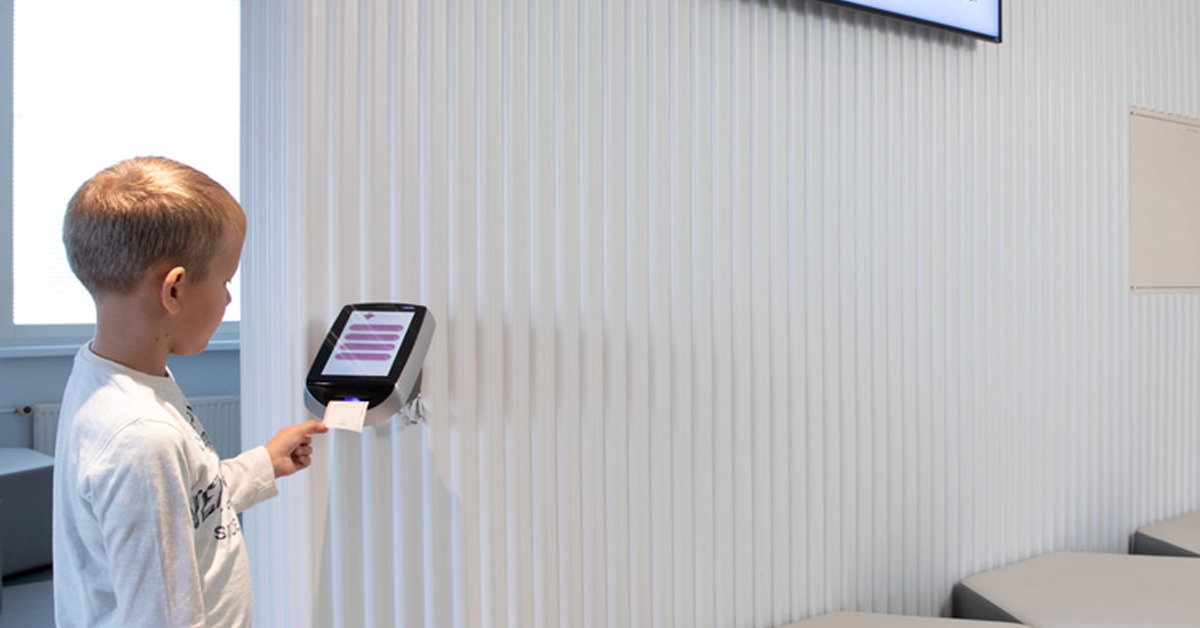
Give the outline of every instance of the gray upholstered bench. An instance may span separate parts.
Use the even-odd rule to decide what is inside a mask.
[[[1194,557],[1200,556],[1200,511],[1140,527],[1131,540],[1131,553],[1151,555]]]
[[[51,547],[53,458],[45,454],[26,448],[0,448],[0,564],[0,575],[6,576],[50,565],[52,561]]]
[[[1011,627],[1012,624],[981,621],[910,616],[843,612],[823,615],[789,625],[783,628],[956,628],[1000,628]]]
[[[966,618],[1019,622],[1038,628],[1089,628],[1093,627],[1166,628],[1197,627],[1200,623],[1200,560],[1153,556],[1060,552],[1046,555],[969,577],[954,588],[953,599],[955,615]]]

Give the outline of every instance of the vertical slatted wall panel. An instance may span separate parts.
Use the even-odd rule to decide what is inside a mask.
[[[282,497],[249,513],[246,524],[261,623],[324,626],[769,626],[839,608],[937,615],[958,578],[1056,548],[1120,551],[1136,525],[1198,507],[1200,331],[1195,296],[1131,297],[1127,289],[1127,105],[1200,117],[1200,8],[1189,0],[1006,0],[1003,45],[985,43],[812,1],[674,0],[263,1],[245,3],[245,202],[251,223],[246,259],[243,441],[263,442],[281,425],[300,417],[303,373],[328,322],[346,301],[391,300],[427,303],[440,322],[424,381],[433,416],[424,428],[386,426],[323,438],[312,470],[284,482]]]

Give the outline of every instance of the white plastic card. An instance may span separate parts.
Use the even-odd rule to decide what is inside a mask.
[[[368,408],[368,402],[362,401],[330,401],[327,405],[323,421],[328,428],[347,430],[361,433]]]

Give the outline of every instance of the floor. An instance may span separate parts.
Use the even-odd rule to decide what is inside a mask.
[[[2,607],[0,605],[0,628],[54,628],[53,609],[52,574],[50,568],[3,579]]]

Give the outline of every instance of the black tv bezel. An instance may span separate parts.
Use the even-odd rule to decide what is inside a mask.
[[[915,17],[910,15],[862,5],[845,0],[817,0],[824,3],[836,5],[850,9],[901,20],[925,26],[955,33],[998,44],[1003,42],[1003,0],[997,0],[997,9],[998,31],[995,36],[985,33],[957,27],[951,25]]]

